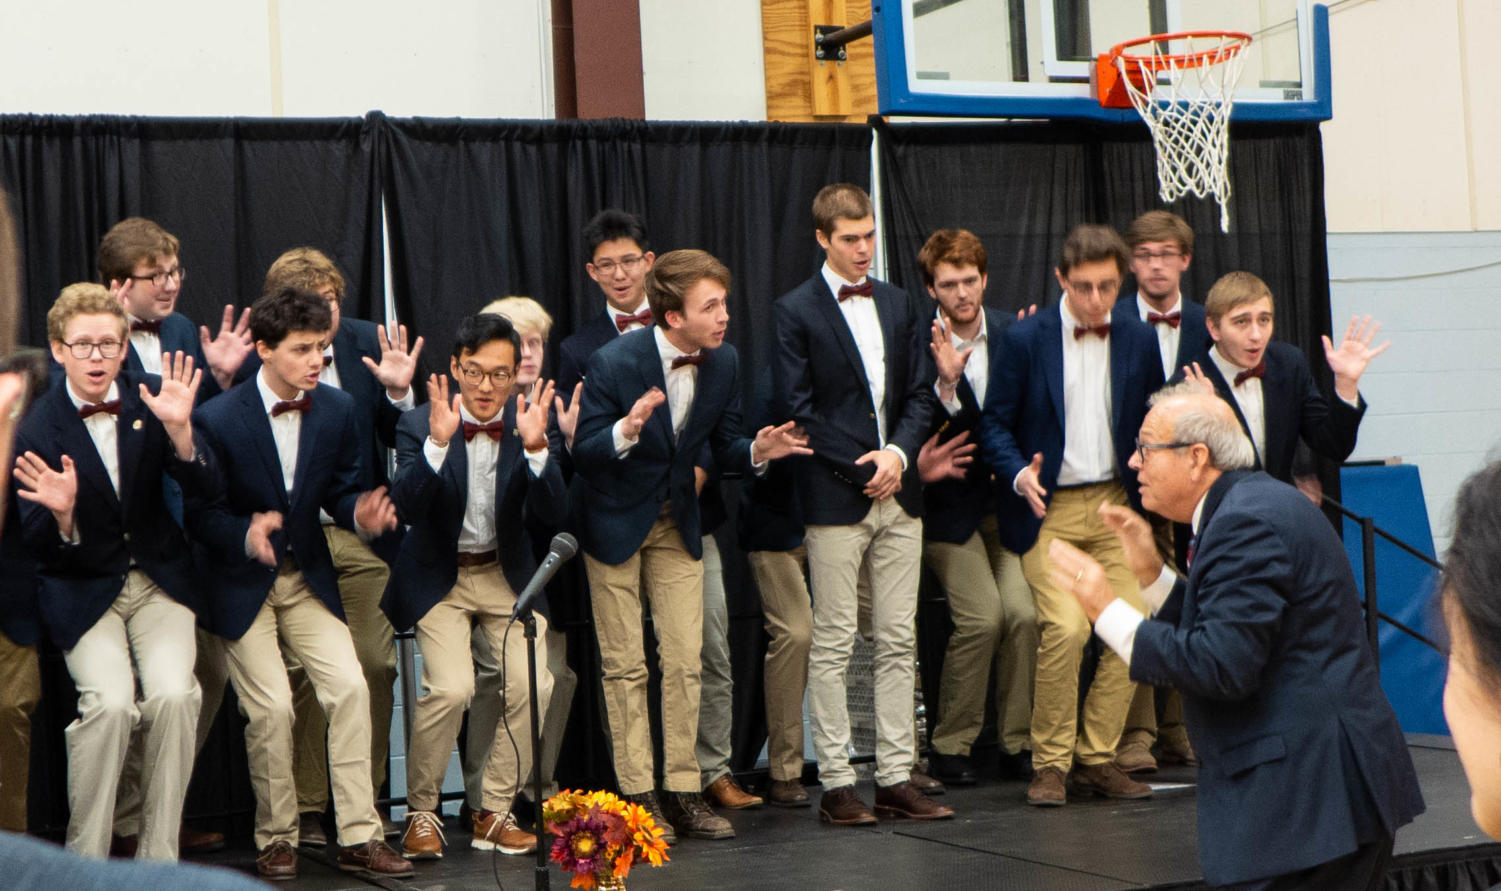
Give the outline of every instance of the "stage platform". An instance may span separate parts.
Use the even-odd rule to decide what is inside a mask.
[[[1065,808],[1027,808],[1022,781],[989,781],[975,787],[951,790],[942,800],[957,810],[955,819],[940,822],[888,821],[871,828],[835,828],[819,824],[814,808],[791,810],[766,807],[744,812],[725,812],[737,830],[736,839],[716,842],[685,840],[671,850],[672,861],[660,869],[639,868],[627,880],[632,891],[708,891],[712,889],[804,889],[811,891],[981,888],[1062,891],[1106,891],[1129,888],[1191,888],[1200,886],[1196,854],[1194,770],[1173,767],[1149,778],[1161,788],[1152,800],[1129,802],[1073,798]],[[1428,811],[1397,834],[1392,888],[1483,889],[1501,880],[1501,847],[1482,835],[1470,815],[1468,786],[1449,738],[1413,735],[1408,739]],[[446,827],[450,844],[444,859],[419,863],[414,879],[364,881],[334,868],[333,851],[302,849],[299,880],[278,887],[300,891],[363,891],[373,886],[389,889],[530,889],[534,881],[534,859],[483,854],[468,848],[468,836],[451,818]],[[197,860],[254,871],[254,852],[247,845]],[[568,878],[554,867],[550,887],[568,888]],[[820,788],[811,787],[815,805]]]

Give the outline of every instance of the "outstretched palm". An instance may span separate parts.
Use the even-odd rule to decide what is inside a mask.
[[[153,395],[143,382],[140,386],[140,397],[149,410],[169,429],[185,427],[189,424],[194,403],[202,375],[202,370],[193,368],[193,358],[179,351],[164,355],[162,383],[158,394]]]
[[[1338,379],[1357,382],[1372,359],[1386,350],[1390,345],[1390,340],[1373,349],[1370,345],[1382,326],[1368,315],[1363,317],[1352,317],[1340,346],[1336,349],[1327,335],[1322,338],[1326,357],[1331,370]]]
[[[547,380],[537,398],[528,403],[524,395],[518,394],[516,419],[517,431],[522,438],[524,447],[533,451],[546,445],[549,414],[554,396],[554,381]]]
[[[405,325],[396,326],[393,330],[396,335],[395,339],[388,338],[386,325],[377,327],[378,340],[382,351],[379,364],[367,357],[362,357],[362,362],[389,392],[405,394],[411,384],[417,365],[417,358],[424,344],[423,338],[419,336],[408,349],[408,331]]]
[[[77,482],[74,464],[71,458],[64,454],[61,460],[61,470],[53,470],[41,456],[34,452],[28,451],[17,458],[14,476],[21,487],[17,491],[18,496],[47,508],[59,517],[69,515],[73,509],[76,500]]]

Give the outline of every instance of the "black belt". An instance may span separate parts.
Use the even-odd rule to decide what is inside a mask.
[[[458,552],[457,557],[457,565],[462,568],[476,567],[498,562],[498,558],[494,550],[485,552]]]

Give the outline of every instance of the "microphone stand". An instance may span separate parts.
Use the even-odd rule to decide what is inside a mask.
[[[543,812],[542,744],[540,730],[538,695],[538,671],[535,646],[537,627],[533,611],[529,606],[519,618],[523,626],[527,653],[529,688],[530,733],[532,749],[533,793],[536,809],[536,826],[538,842],[536,848],[536,863],[534,869],[534,889],[550,889],[547,835]]]

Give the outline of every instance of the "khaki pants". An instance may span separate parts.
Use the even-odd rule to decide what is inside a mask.
[[[40,700],[41,690],[37,649],[34,645],[18,646],[0,631],[0,832],[26,833],[31,732],[31,716]]]
[[[647,707],[647,670],[642,632],[643,610],[649,600],[662,675],[663,788],[671,792],[700,792],[700,774],[694,754],[700,698],[701,647],[703,635],[703,563],[688,554],[674,520],[668,515],[657,520],[638,551],[620,564],[605,564],[585,554],[596,633],[601,655],[604,691],[618,790],[628,796],[654,790],[652,742]]]
[[[945,755],[968,755],[982,728],[991,665],[994,661],[1000,741],[1004,751],[1013,754],[1029,747],[1038,632],[1034,599],[1017,556],[1001,547],[994,515],[988,515],[977,532],[961,545],[931,541],[924,544],[924,556],[945,590],[954,629],[947,646],[940,683],[938,722],[931,735],[932,750]]]
[[[189,608],[173,600],[140,570],[131,570],[115,602],[63,657],[78,691],[78,719],[67,727],[69,820],[66,847],[85,856],[103,858],[108,855],[118,786],[133,728],[141,726],[143,766],[140,777],[143,801],[138,858],[169,861],[177,859],[181,815],[192,767],[195,732],[202,696],[193,672],[195,616]]]
[[[807,691],[815,751],[824,788],[853,785],[855,778],[849,759],[850,728],[846,696],[846,673],[857,629],[857,588],[861,565],[868,557],[871,588],[871,622],[874,639],[875,704],[877,784],[887,786],[907,781],[916,756],[913,722],[915,618],[921,552],[921,520],[907,515],[893,497],[873,503],[863,521],[847,526],[809,525],[805,537],[813,603],[813,616]]]
[[[470,643],[474,669],[474,695],[470,701],[467,734],[461,762],[466,798],[472,810],[483,808],[483,789],[486,765],[500,724],[502,677],[498,651],[492,651],[487,634],[471,632]],[[542,722],[541,761],[544,800],[559,791],[553,778],[577,683],[577,676],[567,664],[567,639],[565,634],[544,622],[539,624],[538,653],[539,667],[544,656],[541,643],[545,642],[545,670],[552,680],[552,691],[544,707],[538,707]],[[519,793],[532,793],[535,778],[529,775]],[[529,772],[532,765],[527,761],[521,767]]]
[[[389,577],[389,567],[355,534],[334,525],[322,526],[338,579],[338,585],[349,631],[370,695],[372,789],[378,794],[387,777],[397,658],[393,629],[379,605]],[[299,812],[323,812],[328,804],[327,723],[306,673],[289,653],[284,653],[290,674],[294,703],[294,764]]]
[[[256,801],[255,845],[262,850],[275,841],[298,842],[297,792],[292,772],[294,707],[290,683],[280,650],[284,645],[305,669],[328,721],[327,747],[340,846],[358,845],[381,837],[381,824],[374,807],[374,793],[371,787],[369,695],[348,628],[320,601],[299,572],[284,564],[252,625],[240,639],[224,643],[230,678],[247,719],[246,742],[251,782]]]
[[[811,646],[812,606],[805,575],[807,562],[805,546],[800,545],[792,551],[758,551],[748,553],[747,557],[761,598],[765,628],[770,639],[764,661],[764,688],[768,730],[767,744],[770,773],[773,780],[800,780],[805,763],[803,705],[808,675],[808,656]]]
[[[1114,651],[1105,647],[1084,703],[1081,727],[1078,712],[1078,681],[1083,649],[1093,633],[1090,623],[1072,593],[1054,588],[1048,577],[1047,547],[1053,539],[1065,540],[1089,554],[1102,565],[1116,596],[1141,609],[1140,591],[1117,537],[1104,524],[1097,512],[1101,504],[1127,505],[1126,493],[1118,483],[1112,482],[1055,491],[1036,543],[1022,557],[1023,572],[1035,595],[1040,634],[1032,725],[1033,768],[1055,767],[1067,773],[1074,762],[1090,765],[1112,762],[1135,686],[1129,679],[1128,668]]]
[[[485,761],[480,808],[507,814],[532,761],[528,664],[523,625],[508,620],[517,600],[496,562],[473,567],[460,567],[454,588],[417,623],[416,634],[423,658],[423,684],[426,690],[416,704],[411,741],[407,756],[407,792],[410,808],[435,812],[439,806],[443,779],[465,710],[475,694],[475,675],[471,652],[471,630],[478,624],[500,664],[505,679],[498,698],[503,698],[503,726],[487,728],[493,741]],[[552,680],[546,669],[546,636],[538,633],[537,646],[539,702],[551,696]],[[545,618],[536,616],[539,633],[547,628]]]
[[[711,534],[702,538],[703,556],[703,635],[701,655],[701,689],[695,755],[700,771],[700,784],[703,789],[729,772],[732,753],[733,685],[728,637],[728,615],[721,560],[717,542]]]

